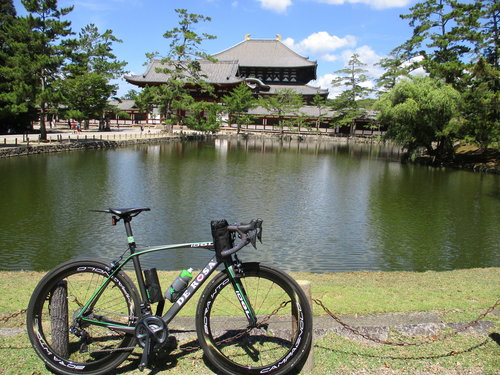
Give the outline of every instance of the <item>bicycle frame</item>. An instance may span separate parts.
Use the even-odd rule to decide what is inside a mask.
[[[198,248],[210,250],[214,250],[213,242],[200,242],[165,245],[141,248],[137,248],[132,233],[130,222],[125,221],[125,225],[128,237],[128,242],[130,253],[126,259],[111,269],[107,278],[98,289],[85,304],[76,317],[81,319],[87,323],[106,327],[121,332],[133,334],[136,326],[127,326],[113,322],[105,322],[86,317],[86,313],[95,305],[99,297],[116,274],[131,260],[132,260],[143,305],[149,306],[149,300],[142,269],[139,258],[142,255],[160,251],[185,248]],[[179,298],[168,310],[162,317],[166,325],[170,322],[220,265],[224,264],[225,268],[228,272],[237,297],[248,320],[250,325],[255,324],[257,320],[254,312],[249,302],[243,287],[236,278],[233,268],[233,261],[231,256],[220,259],[217,255],[214,255],[196,277],[191,282],[183,293]]]

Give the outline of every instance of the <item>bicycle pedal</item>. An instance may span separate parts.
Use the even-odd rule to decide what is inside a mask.
[[[161,349],[164,349],[170,351],[177,349],[178,345],[178,341],[176,337],[174,336],[168,336],[164,343],[163,344]]]

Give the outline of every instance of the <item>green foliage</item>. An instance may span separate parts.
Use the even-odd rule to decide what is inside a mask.
[[[225,110],[229,117],[230,122],[237,124],[237,133],[239,133],[242,124],[249,123],[252,117],[247,114],[248,110],[256,106],[257,102],[252,92],[247,85],[242,83],[232,90],[230,94],[223,96],[222,101],[225,106]]]
[[[355,119],[363,115],[365,111],[359,105],[359,101],[364,99],[373,91],[362,84],[370,79],[366,74],[368,71],[362,68],[367,65],[359,60],[359,55],[355,53],[351,57],[346,68],[336,71],[339,76],[332,81],[333,87],[344,87],[345,89],[339,96],[332,101],[332,106],[335,110],[336,115],[333,120],[336,126],[350,126],[353,130]]]
[[[318,93],[313,97],[312,103],[310,104],[318,109],[318,115],[316,119],[316,129],[318,129],[321,123],[324,122],[325,115],[327,112],[331,107],[329,103],[326,98]]]
[[[431,155],[441,158],[447,156],[452,150],[452,144],[456,131],[454,119],[459,115],[458,111],[461,100],[460,93],[442,81],[427,77],[417,77],[401,81],[389,92],[383,95],[377,104],[380,114],[378,119],[382,126],[387,126],[386,137],[393,140],[407,149],[410,154],[423,147]]]
[[[409,70],[408,68],[409,64],[405,65],[404,61],[400,54],[401,54],[401,50],[394,50],[389,57],[380,60],[377,65],[378,65],[385,69],[385,71],[377,80],[377,86],[381,88],[382,91],[388,91],[393,88],[401,77],[409,77]]]
[[[462,59],[466,54],[470,52],[470,48],[467,43],[468,35],[467,27],[462,27],[461,21],[471,21],[466,15],[473,10],[473,5],[462,4],[454,0],[429,0],[418,3],[410,9],[411,13],[400,17],[404,19],[410,19],[409,23],[413,30],[412,38],[404,44],[405,58],[411,60],[418,56],[420,59],[419,63],[432,77],[444,79],[448,83],[457,85],[464,73],[465,64]]]
[[[78,119],[73,113],[79,113],[84,117],[80,120],[98,119],[102,117],[108,105],[108,101],[110,94],[114,90],[114,86],[109,84],[108,80],[100,74],[96,72],[87,72],[68,79],[62,82],[62,90],[67,101],[68,109],[67,117]]]
[[[65,67],[67,74],[66,80],[61,83],[62,92],[65,99],[65,105],[68,110],[83,114],[86,120],[93,119],[100,119],[100,130],[105,130],[104,118],[106,110],[118,110],[114,108],[109,108],[108,101],[111,96],[116,94],[117,85],[109,83],[111,79],[118,78],[123,72],[123,68],[127,63],[118,60],[112,51],[113,43],[122,42],[114,36],[111,30],[106,30],[102,35],[93,23],[84,27],[79,35],[79,39],[72,41],[73,47],[71,56],[72,62]]]
[[[189,107],[189,115],[183,119],[184,123],[191,129],[206,132],[216,133],[220,127],[220,116],[223,110],[223,108],[218,103],[198,101],[200,102],[193,102]]]
[[[479,21],[477,27],[475,29],[478,36],[476,39],[476,53],[485,57],[486,61],[497,70],[499,70],[500,46],[499,34],[500,12],[500,3],[496,0],[476,0],[479,10]]]
[[[34,77],[33,103],[41,110],[40,123],[41,138],[46,140],[46,130],[45,126],[47,107],[57,107],[60,97],[56,89],[57,83],[61,78],[61,69],[69,52],[65,38],[72,34],[70,21],[64,21],[62,18],[72,11],[73,7],[57,8],[57,0],[23,0],[22,3],[28,13],[26,21],[31,34],[27,51],[30,59],[29,67]]]
[[[297,117],[298,112],[303,104],[303,99],[301,95],[296,93],[291,89],[280,89],[282,90],[277,90],[275,94],[259,98],[258,104],[278,118],[278,125],[280,129],[280,133],[283,134],[284,130],[284,126],[293,126],[296,124],[285,119],[289,116]]]
[[[31,65],[31,53],[29,45],[32,35],[26,18],[16,18],[14,6],[8,2],[3,5],[0,15],[0,132],[5,132],[10,129],[18,131],[24,131],[30,127],[30,122],[35,119],[37,110],[33,102],[34,90],[38,83]]]
[[[195,86],[206,92],[212,91],[212,87],[205,82],[201,69],[199,59],[206,59],[213,60],[210,56],[201,50],[200,45],[204,40],[216,38],[214,36],[204,33],[200,35],[194,31],[194,26],[200,22],[212,21],[209,17],[196,14],[188,13],[186,9],[176,9],[179,19],[178,26],[164,33],[163,37],[169,40],[169,48],[167,54],[162,58],[158,52],[146,54],[150,60],[159,59],[163,67],[157,68],[157,72],[167,74],[167,79],[159,88],[149,87],[140,94],[139,100],[141,107],[151,109],[154,105],[159,106],[161,118],[169,125],[178,119],[174,109],[179,108],[179,104],[185,101],[190,86]]]
[[[472,141],[478,145],[485,151],[490,144],[497,143],[497,148],[500,140],[499,111],[499,103],[498,82],[500,75],[500,71],[489,65],[485,59],[480,59],[474,66],[471,83],[468,89],[464,94],[463,119],[463,126],[460,133],[464,139]]]
[[[500,84],[498,77],[500,43],[498,38],[499,4],[497,0],[477,0],[469,2],[461,2],[453,0],[426,0],[416,4],[410,9],[410,13],[400,17],[407,19],[414,32],[411,38],[393,50],[391,57],[381,63],[387,70],[378,83],[386,89],[391,89],[399,78],[418,68],[422,68],[433,78],[445,80],[462,94],[462,104],[455,120],[447,123],[442,132],[446,138],[466,140],[474,142],[484,149],[489,145],[498,141],[498,91]]]

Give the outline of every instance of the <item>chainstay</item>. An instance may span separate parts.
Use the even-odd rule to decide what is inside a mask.
[[[500,304],[500,300],[497,300],[494,305],[493,305],[487,309],[475,319],[462,327],[448,334],[439,337],[435,337],[431,339],[418,342],[395,342],[378,339],[361,332],[343,321],[326,307],[321,300],[317,299],[312,300],[323,309],[330,317],[347,330],[369,341],[381,344],[393,346],[419,346],[441,341],[448,339],[462,332],[475,325],[493,311]]]

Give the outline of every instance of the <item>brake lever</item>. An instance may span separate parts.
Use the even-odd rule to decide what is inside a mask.
[[[257,250],[256,244],[257,234],[257,230],[253,230],[255,231],[252,231],[252,235],[249,236],[250,243],[251,243],[255,250],[256,248]]]
[[[262,242],[262,226],[263,220],[261,219],[257,219],[256,227],[257,233],[257,237],[259,240],[261,244]]]

